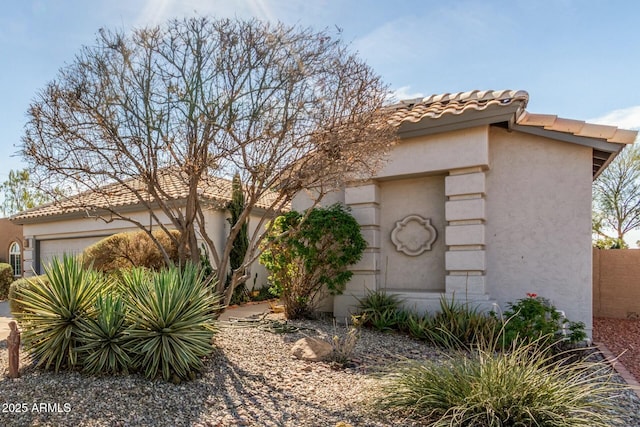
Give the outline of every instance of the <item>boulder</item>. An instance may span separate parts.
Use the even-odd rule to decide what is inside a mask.
[[[295,342],[291,350],[291,354],[298,359],[309,361],[322,361],[328,359],[333,350],[332,345],[326,341],[316,338],[306,337]]]

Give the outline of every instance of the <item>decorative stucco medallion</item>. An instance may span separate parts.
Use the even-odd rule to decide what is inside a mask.
[[[430,250],[437,237],[437,231],[431,224],[431,220],[422,217],[418,215],[409,215],[402,220],[396,222],[396,226],[391,233],[391,240],[396,247],[396,250],[410,256],[419,256],[424,252]]]

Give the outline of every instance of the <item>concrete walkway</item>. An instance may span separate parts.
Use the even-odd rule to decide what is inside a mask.
[[[220,316],[218,320],[223,321],[227,321],[234,318],[246,318],[251,317],[260,316],[271,311],[269,302],[256,302],[230,308],[224,311]]]
[[[8,301],[0,302],[0,340],[6,339],[10,331],[8,325],[9,321],[13,320],[10,312],[9,305]]]

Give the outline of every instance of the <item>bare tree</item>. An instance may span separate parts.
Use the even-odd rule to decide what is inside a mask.
[[[227,303],[235,287],[247,279],[243,273],[256,256],[269,217],[288,205],[296,193],[305,188],[314,188],[318,199],[350,178],[367,175],[377,168],[396,136],[388,122],[383,104],[389,92],[376,74],[338,39],[327,33],[254,21],[193,19],[170,21],[166,26],[136,30],[130,35],[100,30],[95,46],[84,47],[71,64],[61,70],[56,79],[43,88],[30,108],[22,152],[44,189],[63,188],[77,192],[89,191],[94,197],[84,200],[82,208],[93,211],[107,221],[118,219],[130,221],[142,229],[148,228],[111,203],[113,184],[134,194],[138,203],[147,208],[157,224],[154,207],[171,220],[172,227],[180,231],[180,256],[198,261],[197,251],[199,238],[205,242],[222,291],[233,241],[257,205],[267,206],[250,242],[243,266],[232,272],[232,282],[225,294]],[[246,191],[245,206],[222,249],[216,248],[205,226],[205,209],[209,208],[198,193],[231,177],[239,170]],[[163,183],[168,172],[188,189],[178,203]]]
[[[596,246],[623,248],[627,246],[623,238],[630,231],[640,227],[640,148],[632,146],[624,149],[611,163],[593,183],[593,232],[597,239]]]

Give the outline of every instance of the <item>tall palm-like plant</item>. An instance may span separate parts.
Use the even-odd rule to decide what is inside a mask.
[[[24,313],[15,313],[23,329],[23,341],[26,349],[37,362],[37,366],[43,366],[47,369],[52,367],[57,371],[64,367],[71,368],[76,366],[78,361],[77,356],[78,336],[80,325],[83,319],[94,315],[96,297],[107,284],[103,276],[90,270],[83,269],[82,264],[74,257],[65,255],[62,260],[54,258],[46,271],[46,281],[38,279],[38,286],[28,287],[20,289],[17,294],[18,302],[24,306]]]
[[[214,331],[215,314],[219,307],[219,298],[212,293],[203,273],[195,265],[189,264],[181,270],[175,267],[155,273],[149,273],[136,269],[123,275],[125,297],[129,308],[126,314],[126,319],[131,325],[128,331],[130,341],[129,350],[133,357],[133,363],[147,378],[154,378],[160,373],[165,380],[179,381],[193,378],[202,367],[201,358],[211,353],[213,349],[211,343]]]

